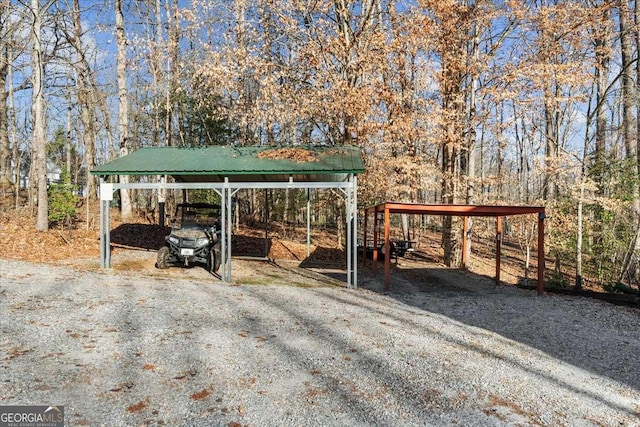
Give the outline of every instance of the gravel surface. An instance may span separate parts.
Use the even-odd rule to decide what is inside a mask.
[[[382,292],[380,277],[363,268],[359,290],[348,290],[316,272],[250,261],[234,261],[234,272],[251,284],[224,284],[199,270],[185,271],[105,271],[0,260],[0,405],[64,405],[67,425],[261,426],[266,425],[317,426],[448,426],[640,426],[640,316],[639,311],[581,298],[544,295],[505,286],[495,287],[490,281],[437,267],[393,272],[393,292]]]

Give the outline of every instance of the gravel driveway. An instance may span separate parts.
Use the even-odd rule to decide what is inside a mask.
[[[183,274],[79,270],[73,268],[0,260],[0,405],[64,405],[67,425],[320,426],[408,426],[413,425],[508,426],[640,426],[640,315],[638,311],[580,298],[544,295],[509,287],[495,287],[491,282],[448,270],[433,268],[393,276],[394,292],[384,293],[378,277],[363,269],[360,290],[350,290],[301,275],[294,287],[281,284],[224,284],[215,279]],[[234,260],[234,268],[258,272],[275,283],[295,273],[271,264]]]

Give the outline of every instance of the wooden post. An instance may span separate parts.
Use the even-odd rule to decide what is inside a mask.
[[[496,229],[497,227],[496,234],[496,275],[495,279],[496,281],[496,285],[500,285],[500,275],[501,253],[502,229],[502,217],[497,215],[496,220]]]
[[[544,238],[544,220],[546,216],[544,212],[539,213],[538,226],[538,273],[537,294],[541,296],[544,292],[544,279],[545,261]]]
[[[373,255],[372,253],[373,261],[373,267],[374,271],[377,270],[378,252],[377,248],[378,240],[378,213],[376,208],[374,208],[373,211],[374,215],[373,236]]]
[[[385,260],[385,277],[384,281],[385,285],[385,291],[388,291],[390,288],[390,267],[391,251],[389,239],[390,235],[390,213],[389,209],[385,203],[384,216],[384,244],[385,252],[384,250]]]
[[[368,213],[368,209],[364,209],[363,212],[363,238],[362,245],[363,243],[362,254],[362,262],[364,266],[366,261],[367,241],[367,227]]]
[[[466,269],[467,265],[467,258],[468,244],[467,240],[468,228],[469,219],[466,215],[463,220],[463,229],[462,252],[462,265],[461,265],[463,269]]]

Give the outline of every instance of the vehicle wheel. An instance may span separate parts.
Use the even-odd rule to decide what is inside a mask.
[[[162,269],[166,269],[170,267],[170,264],[168,263],[168,259],[170,255],[170,251],[169,247],[165,246],[162,246],[158,251],[157,257],[156,268]]]
[[[209,255],[207,262],[207,268],[209,272],[213,274],[217,272],[220,266],[220,261],[221,263],[220,257],[218,253],[216,253],[215,248],[212,247],[210,250]]]

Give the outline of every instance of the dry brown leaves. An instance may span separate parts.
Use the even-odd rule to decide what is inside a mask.
[[[0,244],[3,258],[24,260],[38,262],[54,262],[67,259],[84,258],[99,258],[99,240],[97,231],[84,228],[78,228],[69,230],[51,229],[45,232],[36,231],[35,220],[27,211],[18,210],[15,211],[0,212]]]
[[[98,202],[92,203],[89,210],[89,227],[87,227],[84,211],[85,207],[80,208],[82,212],[73,228],[69,229],[52,228],[45,232],[36,231],[34,215],[27,209],[16,209],[2,204],[0,199],[0,258],[49,263],[77,260],[99,260],[99,213]],[[165,238],[170,232],[170,228],[149,223],[149,219],[142,215],[136,216],[125,223],[120,220],[118,210],[114,208],[111,214],[111,242],[114,253],[121,248],[130,249],[141,249],[154,251],[164,245]],[[267,244],[269,259],[302,260],[306,259],[306,231],[305,227],[283,228],[280,224],[272,223],[270,227]],[[232,252],[234,256],[265,256],[265,229],[241,226],[232,237]],[[312,229],[311,259],[315,261],[339,261],[344,259],[344,252],[337,248],[337,238],[334,230]],[[140,261],[134,260],[123,264],[121,268],[140,269]]]
[[[276,149],[271,149],[260,152],[257,157],[261,159],[280,160],[290,160],[296,162],[315,162],[319,161],[315,152],[299,148],[278,148]]]
[[[201,400],[207,397],[211,394],[207,389],[204,389],[200,391],[189,396],[193,400]]]
[[[137,403],[126,408],[126,411],[132,413],[140,412],[144,409],[149,406],[149,402],[147,401],[141,401]]]

